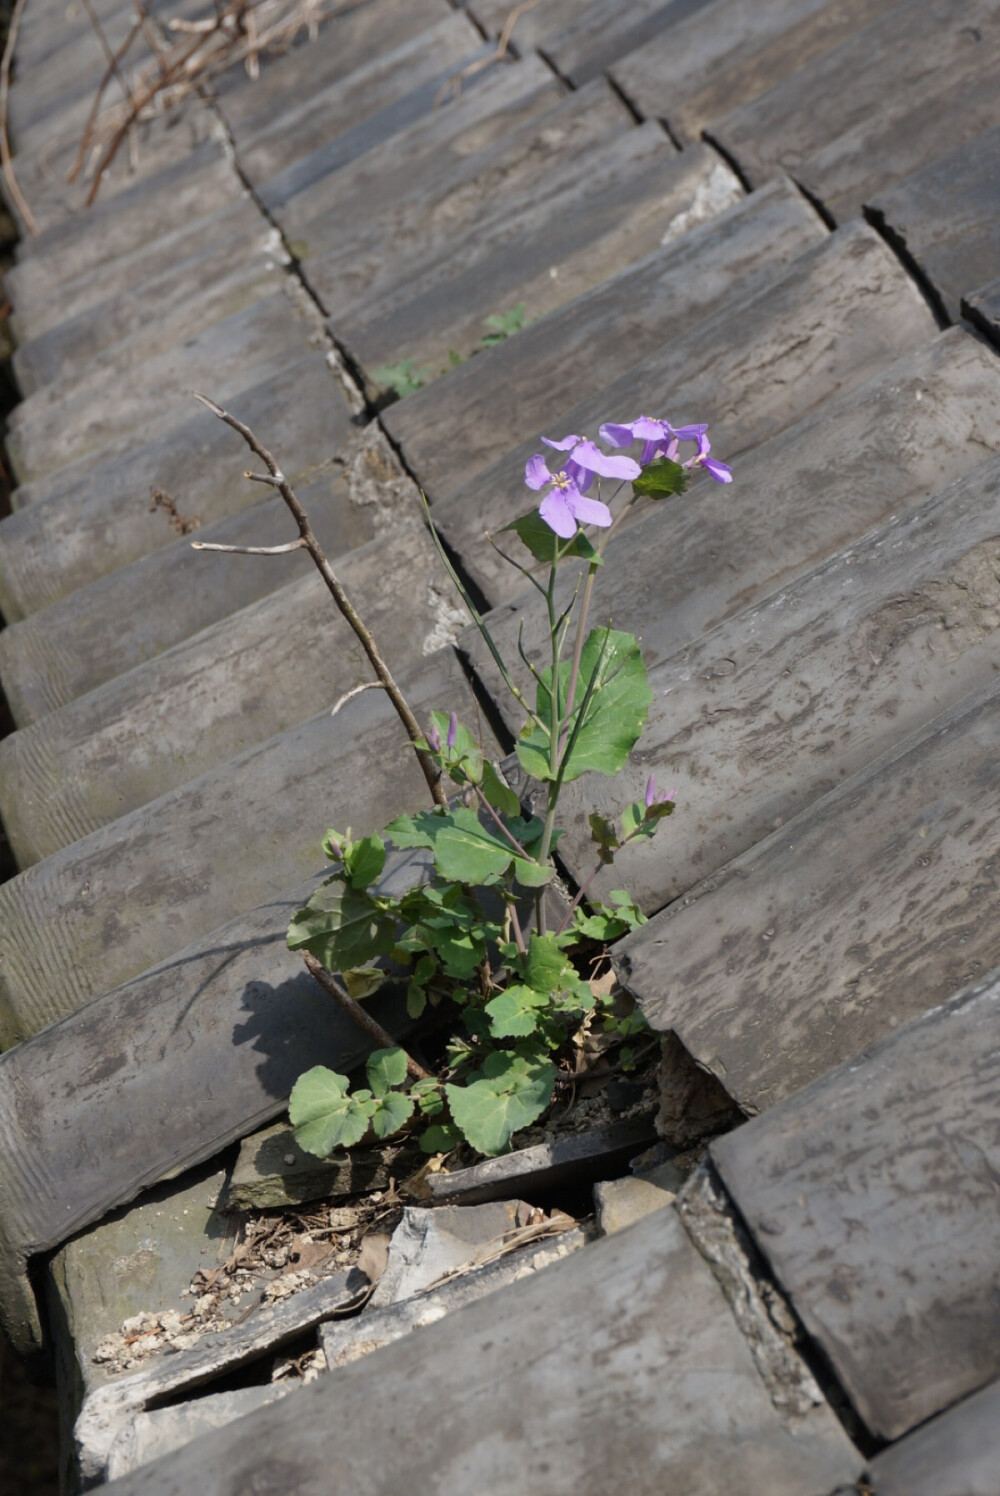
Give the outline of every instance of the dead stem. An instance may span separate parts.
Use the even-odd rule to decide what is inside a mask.
[[[311,556],[339,610],[358,638],[380,683],[384,688],[408,735],[435,804],[446,807],[447,800],[436,765],[428,752],[416,745],[423,741],[423,735],[413,713],[378,649],[372,635],[354,608],[313,532],[307,515],[274,458],[247,426],[203,395],[195,393],[195,397],[219,418],[237,432],[266,467],[277,489],[296,521],[304,547]]]
[[[303,958],[306,966],[312,976],[343,1009],[359,1028],[369,1035],[381,1048],[399,1048],[398,1042],[352,997],[334,975],[327,971],[311,952],[305,952]],[[431,1074],[406,1052],[407,1072],[416,1079],[429,1079]]]

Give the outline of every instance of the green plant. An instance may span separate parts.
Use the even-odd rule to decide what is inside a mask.
[[[415,367],[416,359],[406,357],[391,365],[380,366],[372,370],[371,378],[379,388],[391,390],[397,398],[402,399],[424,387],[431,376],[427,371]]]
[[[684,493],[693,469],[705,468],[716,481],[729,482],[729,469],[711,457],[704,427],[680,428],[642,418],[626,426],[601,427],[612,446],[643,440],[642,462],[606,453],[577,435],[547,445],[569,454],[554,473],[540,454],[529,461],[524,480],[543,500],[507,527],[546,570],[541,582],[527,566],[511,561],[544,599],[549,625],[548,660],[535,661],[518,645],[532,700],[521,688],[439,543],[439,550],[510,691],[527,718],[515,747],[521,767],[544,788],[544,813],[530,816],[456,714],[437,711],[415,749],[454,789],[449,803],[393,820],[382,836],[329,832],[323,848],[336,869],[292,920],[287,942],[342,980],[346,999],[362,1001],[387,981],[403,981],[412,1020],[438,1008],[446,1027],[443,1054],[435,1073],[425,1072],[397,1046],[384,1046],[368,1059],[367,1087],[351,1090],[349,1079],[318,1065],[301,1077],[292,1094],[289,1111],[301,1146],[318,1154],[419,1123],[421,1146],[430,1151],[447,1150],[463,1139],[484,1156],[499,1153],[550,1105],[559,1076],[571,1074],[573,1042],[595,1024],[621,1044],[620,1064],[634,1063],[630,1041],[644,1028],[640,1014],[620,1015],[589,979],[577,953],[589,942],[606,945],[643,922],[642,912],[624,889],[608,895],[609,902],[586,903],[591,883],[627,844],[652,837],[674,808],[676,792],[659,793],[651,776],[643,800],[627,804],[616,821],[594,813],[588,819],[596,860],[594,870],[550,924],[545,890],[554,878],[558,807],[564,786],[591,772],[612,777],[623,768],[645,725],[651,695],[636,638],[609,626],[588,627],[594,584],[608,538],[631,506]],[[430,852],[427,878],[399,896],[380,891],[388,843],[398,849],[421,848]],[[618,515],[588,489],[603,476],[632,489]],[[560,612],[556,601],[558,568],[567,561],[584,572],[568,606]],[[676,459],[680,441],[695,442],[698,451],[683,464]]]

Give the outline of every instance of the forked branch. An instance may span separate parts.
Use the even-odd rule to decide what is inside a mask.
[[[308,551],[341,613],[359,640],[380,683],[384,688],[412,743],[429,789],[436,804],[446,806],[447,800],[434,759],[425,750],[417,746],[424,739],[419,724],[377,647],[374,638],[355,609],[315,536],[306,513],[271,453],[262,445],[250,428],[205,396],[197,393],[195,397],[215,415],[239,434],[254,453],[264,464],[277,490],[295,519],[299,529],[301,546]],[[210,549],[203,543],[194,542],[198,548]]]

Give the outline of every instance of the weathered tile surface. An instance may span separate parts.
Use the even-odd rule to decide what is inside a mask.
[[[521,62],[512,62],[482,71],[466,81],[457,97],[453,93],[419,119],[344,163],[332,154],[327,171],[317,175],[315,163],[307,172],[308,184],[291,191],[299,166],[290,168],[288,190],[278,192],[280,177],[267,184],[273,213],[298,254],[305,246],[301,238],[310,221],[339,210],[354,218],[365,218],[395,197],[411,191],[417,178],[460,168],[467,157],[492,146],[533,117],[552,108],[564,94],[563,87],[539,58],[532,56]]]
[[[995,1292],[1000,1216],[995,1180],[1000,1163],[1000,1129],[996,1105],[1000,1079],[1000,979],[995,976],[927,1015],[711,1147],[713,1159],[777,1280],[833,1367],[870,1432],[893,1440],[1000,1374],[1000,1311]]]
[[[367,372],[407,355],[432,372],[447,370],[453,349],[464,358],[477,351],[490,314],[520,303],[531,322],[596,286],[603,286],[609,276],[741,200],[744,194],[736,176],[708,150],[700,147],[678,156],[656,124],[650,123],[590,153],[575,181],[565,182],[520,218],[505,218],[492,235],[473,230],[431,272],[383,297],[364,302],[333,320],[337,338],[355,364]],[[517,255],[511,255],[511,241],[516,239]]]
[[[218,1428],[294,1392],[300,1384],[291,1379],[273,1383],[254,1384],[227,1392],[205,1393],[196,1387],[190,1400],[134,1414],[113,1440],[107,1455],[106,1470],[108,1480],[115,1480],[181,1447],[199,1434]]]
[[[163,275],[142,283],[132,294],[103,303],[17,348],[13,365],[22,394],[26,397],[44,385],[64,396],[77,385],[83,372],[89,380],[110,366],[120,373],[279,288],[287,273],[287,258],[273,230],[259,226],[255,235],[235,252],[231,244],[216,246]]]
[[[555,1493],[605,1492],[624,1477],[639,1496],[673,1486],[697,1496],[739,1490],[749,1496],[820,1496],[854,1475],[861,1463],[828,1409],[818,1406],[800,1420],[779,1417],[710,1270],[669,1209],[503,1290],[318,1381],[284,1403],[256,1414],[253,1426],[237,1424],[193,1443],[168,1460],[117,1483],[119,1492],[180,1493],[196,1479],[222,1492],[240,1490],[251,1480],[310,1496],[342,1490],[396,1491],[411,1482],[451,1496],[471,1487],[495,1493],[515,1485]],[[331,1463],[328,1422],[333,1407],[343,1433]],[[394,1439],[384,1439],[385,1400],[393,1407]],[[427,1407],[447,1410],[446,1417],[428,1419]]]
[[[0,524],[0,605],[9,624],[175,542],[176,534],[162,511],[151,509],[150,488],[167,491],[186,519],[199,518],[203,527],[262,503],[261,488],[245,479],[247,451],[240,437],[189,397],[178,425],[146,441],[133,432],[102,461],[78,461],[17,491],[28,501]],[[294,484],[311,485],[333,457],[350,455],[353,417],[323,353],[316,351],[289,361],[279,372],[259,382],[256,370],[245,371],[248,383],[226,400],[233,413],[252,427],[279,456]],[[58,640],[58,626],[53,623],[53,641]],[[105,616],[115,617],[113,604]]]
[[[997,122],[996,83],[998,60],[996,49],[977,48],[957,76],[947,70],[939,77],[933,74],[919,90],[901,89],[884,99],[879,110],[816,151],[794,172],[803,189],[838,223],[856,215],[879,194],[958,147],[967,146]],[[941,219],[949,217],[942,201]]]
[[[311,562],[297,553],[256,561],[240,555],[196,555],[183,537],[148,556],[103,578],[0,633],[0,672],[15,721],[22,727],[90,692],[307,572]],[[336,468],[300,493],[322,543],[333,557],[369,540],[380,528],[373,525],[369,511],[359,506]],[[290,517],[280,497],[202,528],[197,536],[207,542],[240,545],[275,545],[289,542]],[[108,618],[128,618],[130,625],[109,635]]]
[[[191,221],[172,226],[148,242],[141,242],[117,255],[114,261],[114,291],[110,291],[107,267],[86,265],[79,273],[61,281],[58,295],[53,295],[51,275],[46,264],[25,256],[5,274],[4,284],[13,306],[13,322],[20,343],[25,344],[100,307],[99,325],[114,328],[117,315],[135,316],[136,298],[142,306],[143,285],[161,285],[172,277],[186,277],[185,263],[213,252],[231,260],[234,241],[247,248],[260,241],[261,223],[259,211],[245,194]]]
[[[296,313],[295,302],[285,287],[145,360],[138,368],[129,367],[120,373],[111,366],[67,396],[45,386],[18,406],[8,422],[8,452],[19,479],[36,478],[90,452],[99,451],[130,431],[144,439],[182,423],[192,410],[190,389],[208,387],[207,392],[219,402],[229,400],[243,389],[283,373],[288,365],[307,353],[316,334]]]
[[[982,287],[963,300],[963,312],[995,343],[1000,342],[1000,277],[988,284]]]
[[[536,43],[557,68],[561,76],[569,79],[577,87],[607,69],[610,63],[632,49],[649,43],[704,7],[708,0],[634,0],[627,6],[620,5],[617,0],[593,0],[583,8],[573,7],[576,12],[559,30],[555,26],[559,8],[550,8],[546,34]]]
[[[695,141],[718,117],[760,95],[897,4],[898,0],[785,0],[714,0],[612,65],[610,74],[642,115],[667,119],[674,136],[685,142]]]
[[[872,229],[854,224],[794,261],[778,280],[741,305],[738,319],[725,307],[678,338],[666,339],[664,351],[648,356],[594,394],[548,422],[543,434],[594,433],[604,421],[629,421],[660,400],[669,399],[669,418],[676,423],[708,422],[715,450],[731,460],[801,419],[837,393],[856,387],[909,349],[915,349],[936,330],[925,302]],[[494,533],[530,506],[523,480],[524,462],[539,448],[539,431],[529,436],[435,509],[435,519],[490,602],[504,601],[521,582],[483,537],[487,529]],[[420,481],[426,482],[422,461],[405,439],[401,450]],[[401,435],[390,408],[384,421],[394,438]]]
[[[872,213],[913,260],[941,298],[951,318],[959,317],[961,296],[996,278],[1000,271],[1000,232],[997,227],[1000,210],[1000,125],[877,197],[871,204]]]
[[[241,167],[270,208],[286,194],[292,174],[300,187],[315,173],[356,156],[433,109],[434,99],[451,75],[487,51],[479,34],[465,17],[452,11],[429,29],[397,44],[390,34],[370,63],[324,87],[308,89],[293,81],[285,96],[266,111],[245,121],[236,119],[231,126]],[[273,194],[266,184],[286,173]],[[334,162],[321,150],[333,141]]]
[[[1000,962],[996,923],[996,831],[1000,809],[995,750],[1000,698],[994,685],[951,711],[780,828],[621,944],[619,972],[656,1028],[669,1029],[747,1112],[762,1111],[954,993]]]
[[[274,592],[0,743],[0,815],[21,869],[302,721],[373,677],[368,659],[315,571]],[[338,565],[338,575],[398,673],[415,669],[466,622],[452,600],[447,577],[425,533],[414,527],[373,542]],[[191,556],[203,586],[213,586],[213,556]],[[268,562],[239,557],[248,567]]]
[[[37,1344],[41,1335],[33,1293],[26,1275],[27,1258],[56,1246],[157,1182],[214,1157],[219,1151],[283,1110],[295,1078],[319,1058],[348,1071],[368,1052],[365,1037],[334,1005],[284,943],[288,922],[319,881],[319,873],[306,884],[240,916],[147,973],[93,1001],[60,1023],[0,1056],[0,1126],[4,1142],[0,1163],[0,1314],[5,1331],[17,1346]],[[401,1038],[407,1028],[402,1002],[376,997],[371,1006],[379,1020]],[[382,879],[385,889],[409,886],[423,862],[412,853]]]
[[[528,432],[541,431],[584,396],[596,392],[635,362],[729,303],[744,299],[779,274],[792,260],[827,237],[815,214],[789,184],[776,182],[561,309],[449,375],[447,385],[411,397],[386,411],[382,419],[393,438],[402,444],[432,499],[438,502],[455,494],[464,482],[496,460],[498,450],[513,446]]]
[[[34,1031],[158,962],[219,925],[307,876],[317,866],[320,842],[328,824],[378,830],[397,812],[427,803],[427,788],[395,713],[382,692],[369,690],[348,701],[335,719],[326,711],[91,834],[29,869],[0,887],[0,1032],[5,1043]],[[454,652],[445,648],[399,679],[420,720],[432,709],[452,707],[466,715],[475,711]],[[392,765],[392,773],[372,773],[372,763]]]
[[[615,1122],[593,1130],[525,1148],[452,1172],[441,1172],[427,1177],[431,1200],[441,1204],[457,1203],[470,1204],[521,1196],[535,1200],[549,1191],[616,1175],[630,1159],[650,1146],[656,1135],[650,1118],[641,1118]]]
[[[792,173],[817,150],[878,112],[884,96],[903,93],[913,101],[925,92],[932,98],[946,77],[958,84],[969,69],[978,74],[984,54],[997,57],[999,11],[995,0],[972,0],[958,13],[949,0],[906,0],[752,101],[742,105],[711,124],[709,132],[755,187],[781,167]]]
[[[865,1474],[874,1496],[958,1496],[995,1496],[1000,1456],[1000,1383],[994,1382],[874,1457]]]
[[[423,173],[406,194],[391,197],[380,211],[370,210],[363,219],[345,221],[342,213],[317,217],[298,237],[309,278],[326,311],[334,320],[361,296],[371,298],[408,283],[416,272],[437,263],[458,234],[477,226],[481,230],[536,202],[539,193],[557,186],[561,173],[582,165],[598,145],[635,126],[626,108],[602,79],[595,82],[512,130],[501,142],[469,156],[458,171],[445,161],[439,174]]]

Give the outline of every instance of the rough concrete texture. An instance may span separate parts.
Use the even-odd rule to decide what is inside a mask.
[[[993,1496],[997,1489],[997,1471],[1000,1467],[1000,1382],[993,1383],[876,1456],[866,1470],[866,1480],[874,1496],[950,1496],[961,1491],[962,1496]]]
[[[107,1479],[113,1481],[180,1448],[202,1433],[225,1425],[284,1397],[295,1390],[299,1383],[288,1381],[248,1386],[231,1391],[198,1396],[187,1402],[138,1414],[118,1433],[108,1453],[106,1469]]]
[[[484,1250],[497,1246],[531,1215],[531,1207],[516,1199],[470,1206],[408,1207],[392,1234],[387,1265],[368,1304],[372,1310],[386,1307],[425,1291],[433,1284],[456,1270],[474,1266]]]
[[[387,1188],[391,1180],[417,1169],[424,1156],[415,1157],[408,1170],[410,1155],[404,1154],[399,1163],[382,1147],[372,1151],[354,1149],[333,1157],[322,1159],[303,1151],[295,1140],[293,1128],[286,1122],[279,1122],[244,1139],[227,1183],[224,1209],[238,1211],[261,1210],[300,1204],[314,1199],[329,1198]]]
[[[624,1478],[637,1496],[675,1488],[695,1496],[719,1496],[737,1489],[747,1496],[821,1496],[857,1475],[862,1462],[824,1404],[799,1415],[777,1410],[711,1272],[668,1209],[367,1356],[319,1379],[294,1398],[187,1446],[169,1459],[119,1482],[121,1496],[186,1492],[197,1483],[223,1491],[245,1490],[250,1482],[307,1496],[343,1491],[395,1492],[412,1483],[450,1496],[470,1490],[544,1489],[549,1494],[607,1492]],[[328,1423],[334,1411],[341,1432],[332,1461]],[[394,1438],[384,1438],[386,1406],[393,1409]]]
[[[676,1196],[674,1190],[663,1187],[647,1178],[626,1178],[598,1183],[594,1189],[597,1223],[602,1235],[610,1235],[627,1227],[651,1214],[672,1204]]]

